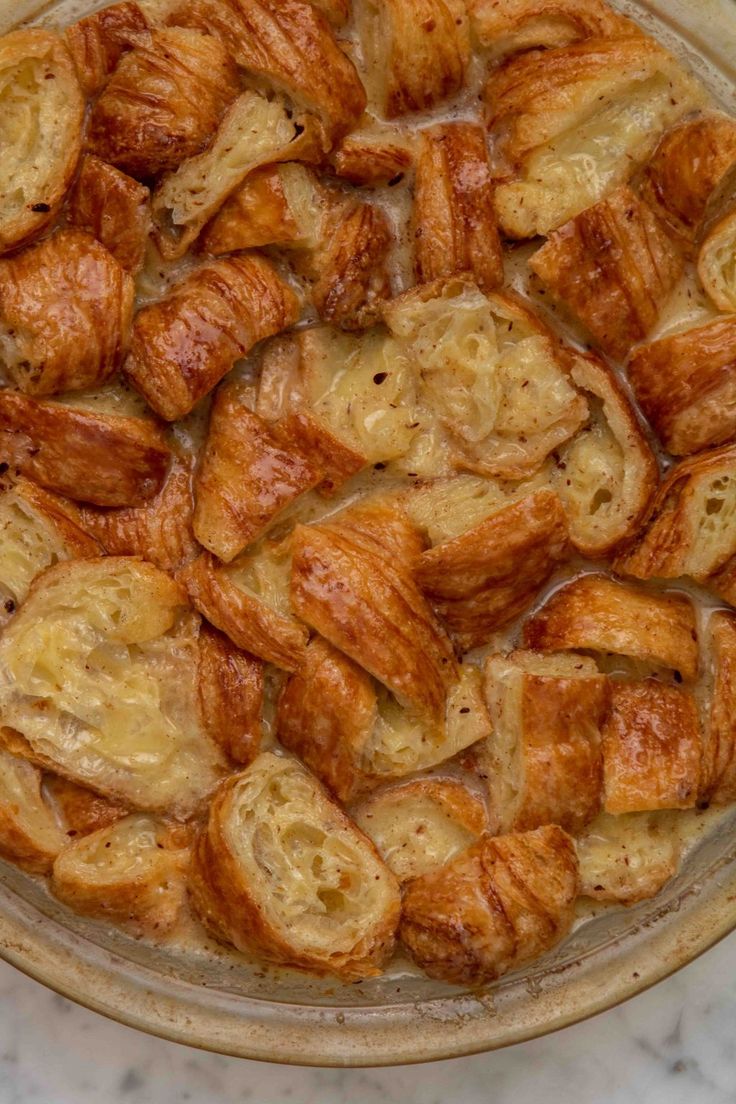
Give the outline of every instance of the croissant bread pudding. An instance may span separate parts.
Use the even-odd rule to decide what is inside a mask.
[[[544,955],[596,911],[653,898],[677,872],[690,847],[736,799],[736,125],[679,58],[604,0],[296,0],[123,0],[63,27],[46,19],[0,39],[0,857],[41,878],[64,907],[160,945],[188,938],[235,963],[289,967],[354,983],[408,962],[438,981],[477,987]]]

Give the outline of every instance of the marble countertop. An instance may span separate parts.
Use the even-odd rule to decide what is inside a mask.
[[[428,1065],[380,1070],[312,1070],[272,1066],[200,1052],[143,1035],[76,1006],[0,963],[0,1104],[221,1104],[455,1104],[688,1104],[736,1104],[736,934],[677,975],[615,1010],[552,1036],[491,1054]]]

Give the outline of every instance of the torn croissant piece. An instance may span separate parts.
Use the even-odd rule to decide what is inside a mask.
[[[372,839],[383,859],[402,884],[443,866],[476,841],[488,828],[488,816],[482,797],[454,778],[425,777],[401,783],[374,794],[353,810],[354,821]]]
[[[710,688],[710,699],[706,717],[701,782],[701,798],[712,805],[731,804],[736,798],[736,620],[733,614],[722,611],[712,613],[707,626]]]
[[[665,337],[635,350],[628,365],[628,376],[638,402],[666,449],[678,457],[729,441],[736,431],[736,375],[733,370],[736,363],[736,315],[720,318],[703,326]]]
[[[414,162],[414,141],[412,137],[391,127],[374,126],[366,129],[356,129],[349,134],[336,146],[330,157],[330,163],[336,175],[357,186],[396,185],[412,169]]]
[[[697,261],[697,270],[703,287],[717,308],[722,311],[736,312],[736,209],[728,213],[709,229],[701,245]]]
[[[68,841],[62,824],[55,816],[44,800],[41,787],[42,777],[40,771],[30,763],[0,748],[0,857],[16,864],[33,873],[49,873],[56,857]]]
[[[637,25],[614,10],[601,0],[469,0],[468,9],[471,32],[491,58],[498,59],[531,49],[561,47],[590,38],[617,38],[639,33]]]
[[[373,507],[374,516],[366,527],[359,508],[345,512],[329,524],[296,527],[294,531],[291,588],[291,601],[294,612],[391,690],[401,703],[432,719],[443,717],[448,690],[458,676],[451,646],[412,577],[413,558],[409,553],[412,544],[421,550],[419,538],[405,515],[388,505]]]
[[[632,538],[638,531],[658,483],[659,471],[656,458],[640,424],[633,406],[614,373],[595,357],[574,355],[571,365],[570,377],[586,398],[590,412],[590,422],[557,451],[550,482],[564,506],[571,542],[582,554],[594,558],[610,554],[615,547]]]
[[[134,275],[142,268],[150,226],[150,193],[147,187],[91,154],[84,157],[69,203],[69,220],[71,224],[91,234],[112,254],[123,269]]]
[[[0,392],[0,452],[4,460],[23,474],[50,490],[80,501],[102,506],[128,506],[141,504],[156,494],[163,484],[171,453],[161,432],[154,424],[141,418],[105,414],[56,402],[36,400],[3,388]]]
[[[99,386],[117,370],[127,347],[133,311],[134,289],[133,281],[108,250],[83,230],[64,229],[12,257],[0,260],[0,358],[11,381],[24,392],[40,396]]]
[[[321,480],[317,487],[318,493],[329,498],[348,480],[367,465],[367,459],[345,444],[318,419],[306,410],[297,409],[289,413],[272,427],[277,440],[287,450],[303,454],[313,467],[321,472]]]
[[[645,171],[641,194],[665,223],[670,234],[687,249],[696,241],[710,198],[730,167],[736,162],[736,120],[721,114],[707,114],[677,126],[664,135]]]
[[[133,934],[155,939],[164,936],[174,927],[184,907],[186,898],[186,872],[190,851],[175,836],[171,840],[166,825],[148,816],[133,814],[68,845],[54,863],[50,887],[54,895],[78,913],[118,924]]]
[[[432,978],[458,984],[477,984],[492,980],[551,949],[566,936],[572,926],[575,900],[579,889],[577,860],[573,841],[560,827],[549,825],[531,832],[483,838],[444,866],[409,883],[404,894],[400,937],[413,959]]]
[[[46,801],[57,813],[68,837],[84,836],[108,827],[128,814],[129,810],[124,804],[107,799],[89,789],[60,776],[48,773],[43,780],[43,790]]]
[[[0,102],[3,120],[3,149],[0,184],[3,199],[0,217],[0,253],[8,252],[42,232],[56,216],[74,176],[82,144],[85,105],[72,60],[61,38],[48,30],[35,28],[11,32],[0,39]]]
[[[480,769],[487,781],[492,819],[500,832],[525,831],[547,824],[556,824],[576,834],[600,811],[602,799],[603,764],[600,735],[610,702],[609,680],[589,657],[566,655],[548,656],[533,652],[516,652],[488,656],[485,667],[485,687],[492,723],[492,733],[481,746]]]
[[[93,13],[71,24],[64,32],[64,39],[73,59],[77,74],[85,96],[92,97],[99,93],[115,69],[123,54],[139,42],[141,34],[148,30],[148,21],[138,4],[130,0],[124,0]]]
[[[500,179],[495,192],[495,205],[501,228],[511,238],[527,238],[549,233],[584,211],[627,180],[652,153],[662,132],[704,100],[697,83],[660,44],[641,34],[619,38],[594,38],[553,49],[519,54],[492,71],[486,89],[487,120]]]
[[[237,648],[228,637],[203,623],[198,636],[199,654],[198,682],[201,714],[206,730],[210,736],[235,763],[246,765],[258,754],[261,737],[261,715],[263,703],[263,666],[258,660]]]
[[[228,779],[215,796],[207,824],[199,836],[194,849],[189,888],[194,907],[206,926],[218,937],[247,952],[255,951],[268,960],[352,980],[376,975],[392,951],[401,907],[397,881],[380,859],[373,846],[323,790],[311,774],[294,759],[263,752],[245,771]]]
[[[417,561],[415,578],[450,632],[461,653],[488,642],[492,634],[528,607],[569,550],[565,514],[557,495],[548,490],[539,490],[492,513],[486,520],[451,540],[424,551]]]
[[[184,592],[170,577],[141,559],[104,557],[67,562],[48,569],[36,579],[27,598],[0,638],[0,707],[3,722],[2,739],[7,749],[105,796],[139,809],[181,817],[190,816],[212,791],[227,767],[224,757],[209,736],[199,710],[199,618],[188,609]]]
[[[193,483],[194,458],[188,455],[174,456],[166,479],[159,493],[140,506],[104,510],[88,506],[81,509],[81,524],[102,546],[109,555],[141,556],[165,571],[173,572],[194,559],[200,549],[193,532],[193,514],[194,510]]]
[[[240,94],[230,106],[209,145],[204,151],[182,162],[178,169],[162,176],[153,192],[152,207],[156,242],[165,260],[174,260],[183,256],[201,232],[227,200],[255,169],[283,161],[314,160],[319,152],[314,126],[305,116],[295,120],[291,109],[281,97],[268,98],[252,89]]]
[[[660,809],[684,809],[693,807],[698,799],[703,741],[695,699],[690,692],[651,679],[638,682],[612,682],[611,710],[603,729],[604,785],[604,810],[614,814],[653,811]]]
[[[89,124],[89,146],[96,155],[133,176],[149,177],[160,172],[176,168],[182,161],[199,153],[209,141],[228,105],[237,96],[240,86],[236,66],[224,46],[214,37],[183,28],[164,28],[139,36],[134,49],[123,55],[93,109]]]
[[[383,312],[386,323],[404,356],[419,367],[423,402],[435,413],[449,435],[453,466],[491,477],[522,479],[533,474],[553,450],[563,444],[588,420],[588,405],[570,381],[568,362],[561,354],[558,341],[528,307],[509,294],[484,294],[466,277],[449,277],[408,291],[387,304]]]
[[[52,564],[70,559],[100,555],[100,547],[95,539],[86,532],[81,515],[73,503],[61,499],[26,479],[21,478],[0,493],[0,626],[4,623],[24,600],[35,577],[44,569]]]
[[[454,0],[367,0],[356,8],[360,41],[364,60],[362,75],[372,105],[388,119],[412,112],[426,110],[463,88],[469,59],[469,38],[465,6]]]
[[[413,231],[415,242],[415,273],[419,284],[461,273],[470,273],[482,291],[490,291],[503,284],[503,260],[493,206],[493,190],[485,134],[482,127],[468,122],[455,122],[437,125],[421,132],[414,190]]]
[[[229,197],[200,236],[198,246],[204,252],[216,255],[269,245],[280,245],[295,248],[315,248],[324,216],[323,209],[327,204],[325,192],[312,171],[304,165],[289,162],[278,165],[265,165],[250,173],[239,188]]]
[[[431,545],[440,545],[478,527],[491,516],[499,513],[510,505],[526,496],[537,487],[522,483],[512,489],[500,481],[469,474],[457,474],[415,484],[400,496],[401,503],[415,525],[426,536]]]
[[[215,398],[211,413],[208,433],[195,481],[194,531],[199,543],[227,563],[265,532],[277,516],[302,493],[315,487],[322,480],[322,470],[297,449],[284,449],[266,423],[247,406],[242,384],[235,382],[222,385]]]
[[[555,231],[544,246],[530,258],[530,268],[557,299],[581,321],[601,349],[615,359],[625,359],[633,344],[645,338],[656,322],[661,309],[682,273],[682,257],[668,236],[663,225],[648,205],[634,194],[628,186],[623,186]]]
[[[186,589],[195,608],[240,648],[284,670],[294,670],[301,664],[308,635],[307,629],[293,617],[288,600],[288,583],[289,561],[284,549],[277,546],[271,555],[263,554],[241,558],[228,567],[218,563],[208,552],[201,555],[177,575]]]
[[[364,329],[377,319],[382,302],[391,296],[391,285],[387,261],[393,237],[387,214],[375,204],[361,202],[349,205],[325,227],[326,240],[317,248],[312,261],[317,277],[311,290],[312,300],[321,320],[344,329]]]
[[[298,318],[299,308],[295,294],[265,259],[257,255],[242,255],[203,262],[176,284],[163,299],[140,310],[136,316],[129,355],[124,365],[124,371],[155,411],[172,422],[187,414],[257,342],[291,325]]]
[[[576,842],[581,882],[581,895],[597,900],[628,905],[654,897],[678,870],[682,845],[673,829],[671,817],[679,815],[665,812],[616,814],[601,813],[586,829]]]
[[[525,624],[523,636],[525,647],[541,651],[583,650],[629,657],[656,668],[668,668],[679,672],[686,679],[694,678],[698,669],[698,649],[694,608],[690,600],[682,594],[654,593],[595,573],[581,576],[557,590],[542,608]]]
[[[616,570],[642,579],[690,577],[707,585],[708,577],[718,571],[736,552],[736,533],[733,528],[736,511],[736,447],[732,445],[699,454],[674,466],[669,472],[654,498],[646,527],[634,546],[616,560]]]

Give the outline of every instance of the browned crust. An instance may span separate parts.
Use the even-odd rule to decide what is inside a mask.
[[[368,203],[349,205],[326,230],[326,242],[318,249],[313,261],[318,274],[312,290],[312,299],[321,319],[344,329],[361,329],[376,320],[383,301],[392,295],[387,262],[393,237],[387,216],[378,206]]]
[[[600,0],[469,0],[468,12],[472,30],[483,48],[495,58],[507,56],[520,51],[543,47],[547,49],[564,46],[589,38],[619,37],[639,33],[637,25],[616,12]]]
[[[375,137],[368,134],[361,136],[360,132],[355,132],[346,136],[331,154],[330,163],[336,175],[357,186],[371,186],[386,185],[392,182],[398,183],[404,175],[412,169],[414,159],[411,150],[387,137]]]
[[[242,185],[231,194],[201,234],[198,245],[203,252],[216,255],[273,244],[289,244],[299,237],[299,226],[290,209],[281,179],[278,165],[265,165],[257,168],[247,176]]]
[[[321,471],[322,478],[316,489],[326,497],[332,496],[347,480],[368,465],[366,458],[342,442],[317,418],[307,410],[297,409],[286,414],[284,418],[272,426],[273,433],[287,451],[301,453],[314,468]]]
[[[203,728],[234,762],[246,765],[252,761],[258,752],[261,738],[261,719],[264,686],[263,665],[256,659],[237,648],[227,637],[205,623],[201,627],[199,637],[199,697]]]
[[[91,154],[86,154],[69,201],[68,217],[71,224],[93,235],[115,258],[126,271],[134,275],[142,268],[151,222],[149,189],[124,173]]]
[[[712,675],[712,689],[706,721],[701,778],[701,798],[714,806],[728,804],[736,800],[736,618],[730,613],[719,611],[712,614],[708,626]]]
[[[99,555],[101,551],[100,544],[87,529],[84,518],[84,510],[80,510],[75,503],[54,494],[37,485],[28,479],[20,478],[13,484],[12,491],[43,517],[61,538],[70,558],[85,558]]]
[[[71,24],[64,32],[64,40],[73,60],[82,89],[87,97],[93,96],[101,90],[125,51],[131,49],[141,34],[148,29],[148,22],[139,5],[131,0],[124,0],[91,14]]]
[[[54,805],[58,808],[68,836],[72,837],[83,836],[107,827],[128,814],[129,810],[126,806],[104,797],[70,780],[54,774],[47,774],[44,779],[43,786]]]

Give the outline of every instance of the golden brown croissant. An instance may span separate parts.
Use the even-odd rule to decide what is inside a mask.
[[[64,32],[64,39],[73,59],[81,86],[86,96],[91,97],[100,92],[115,69],[123,54],[139,42],[142,33],[148,30],[148,21],[138,4],[130,0],[123,0],[93,13],[71,24]]]
[[[477,526],[422,553],[418,560],[415,573],[417,581],[455,640],[461,653],[488,642],[494,632],[512,620],[529,605],[568,551],[568,537],[565,515],[557,495],[548,490],[539,490],[493,513]]]
[[[288,413],[271,428],[280,444],[289,451],[302,453],[313,467],[321,471],[321,480],[317,487],[318,492],[325,497],[330,497],[348,480],[366,465],[366,458],[345,444],[308,410],[297,409]]]
[[[628,366],[628,376],[637,399],[666,449],[678,457],[730,440],[736,431],[736,415],[734,405],[736,382],[732,369],[736,356],[736,315],[723,317],[698,328],[676,333],[635,350]]]
[[[12,257],[0,260],[0,333],[4,367],[13,383],[28,394],[43,395],[98,386],[116,370],[127,347],[133,310],[134,283],[112,255],[91,236],[82,230],[64,229]]]
[[[169,420],[181,418],[229,372],[236,360],[243,356],[259,341],[291,325],[298,317],[299,308],[295,294],[266,260],[257,255],[243,255],[203,262],[173,287],[165,298],[142,309],[136,316],[130,350],[124,369],[134,385],[160,415]]]
[[[58,775],[48,774],[43,779],[43,791],[48,804],[54,809],[66,830],[66,835],[70,838],[88,835],[100,829],[108,827],[129,813],[129,809],[124,805],[104,798],[89,789]]]
[[[444,866],[409,883],[404,896],[400,936],[415,961],[430,977],[458,984],[477,984],[494,979],[551,949],[571,928],[578,889],[578,868],[573,841],[560,827],[549,825],[532,832],[483,838]]]
[[[710,690],[710,699],[705,721],[705,731],[701,777],[701,798],[712,805],[728,804],[736,800],[736,620],[731,612],[717,611],[711,614],[706,630],[708,638],[708,661],[707,680]]]
[[[156,939],[162,937],[175,925],[185,904],[188,849],[163,823],[148,816],[133,814],[68,845],[55,861],[50,885],[52,893],[76,912],[120,925],[135,935]]]
[[[588,657],[517,651],[489,656],[485,665],[485,690],[492,722],[492,734],[480,745],[479,764],[481,773],[487,780],[492,818],[498,832],[526,831],[552,822],[576,834],[599,812],[602,800],[603,762],[601,750],[601,731],[610,703],[609,680]]]
[[[530,268],[557,299],[583,323],[599,347],[614,358],[624,359],[633,344],[645,338],[656,322],[660,311],[682,272],[682,259],[656,215],[628,186],[623,186],[552,233],[548,241],[529,261]]]
[[[63,825],[44,800],[41,787],[42,779],[41,772],[29,762],[0,748],[0,857],[16,864],[33,873],[49,873],[56,857],[68,841]]]
[[[674,817],[682,817],[681,813],[656,812],[612,815],[603,813],[591,822],[576,842],[581,882],[581,894],[596,900],[630,904],[653,897],[677,871],[683,846],[675,830]]]
[[[493,206],[493,191],[485,135],[482,127],[468,122],[454,122],[437,125],[422,131],[414,187],[413,230],[415,242],[415,274],[419,283],[468,272],[483,291],[490,291],[503,284],[503,261]]]
[[[462,89],[469,59],[469,41],[465,7],[454,0],[365,0],[356,10],[364,62],[362,74],[372,105],[389,119],[411,112],[424,110]]]
[[[246,765],[258,754],[262,734],[261,719],[263,700],[263,666],[258,660],[237,648],[225,635],[203,622],[198,637],[199,654],[198,681],[200,711],[206,730],[211,737],[234,762]]]
[[[478,839],[488,828],[488,815],[481,797],[454,778],[426,777],[403,782],[373,794],[353,810],[354,821],[372,839],[383,859],[402,884],[443,866]]]
[[[690,692],[650,679],[639,682],[613,682],[611,711],[603,730],[605,811],[613,814],[694,807],[699,795],[700,767],[703,744],[695,699]]]
[[[358,128],[346,136],[331,153],[330,163],[336,175],[357,186],[397,185],[411,169],[414,162],[414,142],[412,136],[399,132],[393,128],[377,126]]]
[[[658,482],[659,474],[657,462],[631,402],[615,375],[597,357],[574,355],[570,371],[572,380],[587,399],[591,415],[589,424],[558,450],[550,481],[564,506],[571,543],[583,554],[594,558],[607,555],[618,545],[634,536],[638,531]]]
[[[69,219],[70,223],[91,234],[109,251],[126,271],[134,275],[142,268],[150,228],[149,189],[125,174],[91,154],[84,157],[69,203]]]
[[[391,289],[387,260],[393,237],[388,217],[377,204],[350,203],[325,228],[326,241],[316,250],[312,263],[317,277],[311,290],[312,299],[321,320],[345,329],[363,329],[377,319],[382,301],[390,297]]]
[[[660,44],[641,34],[620,38],[592,38],[555,49],[518,54],[492,72],[486,88],[487,116],[501,179],[494,196],[500,225],[507,235],[519,239],[549,233],[592,205],[627,180],[650,155],[663,131],[702,102],[702,94],[693,79]]]
[[[134,176],[149,177],[161,171],[173,169],[186,159],[198,153],[210,139],[227,107],[240,90],[237,68],[225,48],[216,38],[183,28],[164,28],[139,36],[135,48],[123,55],[93,109],[89,126],[90,147],[98,156]]]
[[[57,402],[36,400],[6,389],[0,389],[0,458],[42,486],[77,500],[102,506],[126,506],[139,505],[154,496],[163,485],[170,456],[169,448],[156,424],[142,418],[112,415]]]
[[[671,234],[686,248],[691,247],[699,232],[709,199],[729,168],[736,160],[736,121],[724,115],[707,114],[680,125],[665,134],[646,168],[641,193],[663,220]]]
[[[236,381],[220,387],[213,404],[208,432],[195,481],[194,531],[199,543],[227,563],[265,532],[274,520],[294,499],[320,482],[323,473],[300,451],[282,448],[268,425],[247,406],[243,385]]]
[[[35,28],[11,32],[0,39],[0,108],[3,118],[3,150],[0,183],[3,201],[0,217],[0,254],[15,248],[43,231],[56,216],[74,175],[81,147],[85,104],[70,54],[59,36],[47,30]]]
[[[581,576],[558,590],[524,626],[525,647],[542,651],[585,650],[630,657],[648,665],[673,669],[687,679],[694,678],[698,668],[698,650],[694,610],[691,601],[682,594],[657,594],[595,573]]]
[[[701,245],[697,260],[697,271],[703,286],[717,308],[722,311],[736,312],[736,266],[734,262],[736,255],[736,210],[732,210],[710,227]]]
[[[255,951],[268,960],[354,980],[377,974],[392,951],[401,908],[397,882],[369,841],[326,794],[311,774],[294,759],[264,752],[245,771],[228,779],[213,799],[208,822],[195,843],[189,889],[195,909],[213,934],[245,951]]]
[[[226,760],[211,738],[199,708],[199,618],[187,608],[184,591],[159,569],[137,558],[104,558],[70,561],[48,569],[36,579],[28,596],[0,639],[0,707],[3,721],[2,738],[8,749],[107,796],[144,810],[185,817],[195,811],[226,771]]]
[[[614,11],[602,0],[469,0],[468,11],[472,33],[486,52],[494,59],[539,47],[549,48],[565,46],[588,38],[621,37],[638,33],[637,25]]]

